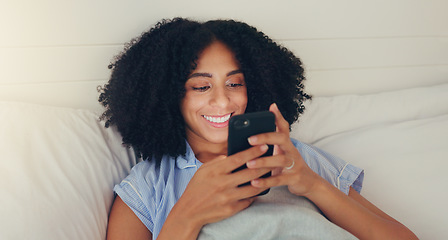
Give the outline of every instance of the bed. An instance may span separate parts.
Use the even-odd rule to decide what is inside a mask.
[[[217,9],[212,3],[198,0],[188,4],[171,0],[158,3],[143,2],[135,3],[110,2],[105,0],[93,3],[80,1],[68,3],[21,1],[6,4],[0,11],[3,32],[0,42],[0,175],[3,181],[0,191],[0,239],[105,239],[108,213],[113,199],[112,187],[126,176],[131,168],[137,161],[132,150],[121,145],[121,137],[114,128],[105,129],[98,119],[102,109],[96,101],[97,95],[96,86],[106,83],[109,73],[107,66],[112,57],[123,48],[124,43],[160,18],[178,15],[199,18],[233,18],[243,20],[258,27],[301,57],[306,69],[306,90],[314,96],[312,101],[306,102],[306,111],[292,128],[291,136],[321,148],[365,170],[365,177],[362,195],[412,230],[420,239],[447,239],[448,209],[444,206],[448,199],[448,161],[448,27],[447,2],[434,0],[424,1],[380,1],[368,3],[349,0],[337,3],[331,0],[309,1],[285,1],[282,5],[267,1],[257,1],[257,9],[252,8],[253,3],[230,0]],[[196,7],[196,4],[211,10],[205,12]],[[237,14],[233,9],[236,5],[241,7]]]
[[[113,129],[105,129],[93,111],[13,102],[0,102],[0,145],[2,156],[0,163],[0,173],[3,178],[0,239],[104,239],[108,213],[113,198],[112,187],[122,179],[137,161],[131,149],[122,146],[120,135]],[[448,157],[448,83],[429,87],[415,88],[360,96],[352,95],[342,95],[334,97],[317,97],[307,104],[307,111],[295,127],[290,136],[315,145],[365,169],[365,181],[362,195],[418,233],[422,236],[445,237],[444,225],[448,213],[444,205],[448,200],[447,188],[448,178],[444,166]]]

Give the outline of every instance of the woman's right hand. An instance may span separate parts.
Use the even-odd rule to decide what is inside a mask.
[[[160,233],[159,239],[196,239],[202,227],[206,224],[216,222],[229,217],[248,207],[256,199],[253,197],[265,190],[250,185],[237,187],[242,184],[258,178],[263,175],[272,170],[271,168],[249,169],[245,169],[235,172],[231,172],[249,161],[257,158],[264,154],[267,150],[267,145],[255,146],[249,149],[230,156],[220,156],[215,159],[205,163],[199,168],[189,183],[181,197],[170,212]]]

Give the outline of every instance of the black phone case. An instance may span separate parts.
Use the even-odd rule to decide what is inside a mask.
[[[261,112],[257,112],[238,115],[232,117],[229,122],[228,147],[228,156],[232,155],[236,153],[247,149],[251,147],[247,140],[251,136],[256,135],[261,133],[272,132],[276,131],[275,120],[275,116],[272,112],[266,111]],[[268,149],[266,153],[261,156],[271,156],[273,153],[273,146],[268,144]],[[238,168],[233,171],[233,172],[241,170],[247,167],[246,163]],[[266,178],[271,176],[270,172],[262,176],[262,178]],[[269,188],[261,193],[258,195],[263,195],[269,192]],[[245,183],[239,186],[244,186],[250,184],[250,182]]]

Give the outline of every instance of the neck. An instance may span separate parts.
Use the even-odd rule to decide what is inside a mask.
[[[221,155],[227,155],[227,143],[219,143],[221,144],[207,142],[203,139],[196,139],[188,137],[187,136],[187,140],[196,157],[200,162],[205,163],[212,160]]]

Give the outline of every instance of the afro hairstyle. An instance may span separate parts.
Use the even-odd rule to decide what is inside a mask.
[[[205,48],[215,41],[220,41],[232,50],[240,66],[245,78],[248,100],[246,112],[266,111],[272,103],[276,103],[279,109],[289,124],[295,122],[304,110],[303,102],[312,97],[303,91],[304,71],[300,59],[287,49],[277,44],[262,32],[245,23],[232,20],[216,20],[200,22],[182,18],[175,18],[170,20],[162,20],[149,30],[125,45],[124,51],[117,55],[109,67],[112,71],[109,81],[99,89],[99,102],[106,108],[101,117],[106,127],[116,126],[121,135],[126,146],[132,146],[138,155],[144,159],[154,159],[158,162],[165,154],[174,157],[186,154],[186,137],[185,124],[180,109],[180,101],[185,93],[184,85],[191,73],[195,68],[198,57]]]

